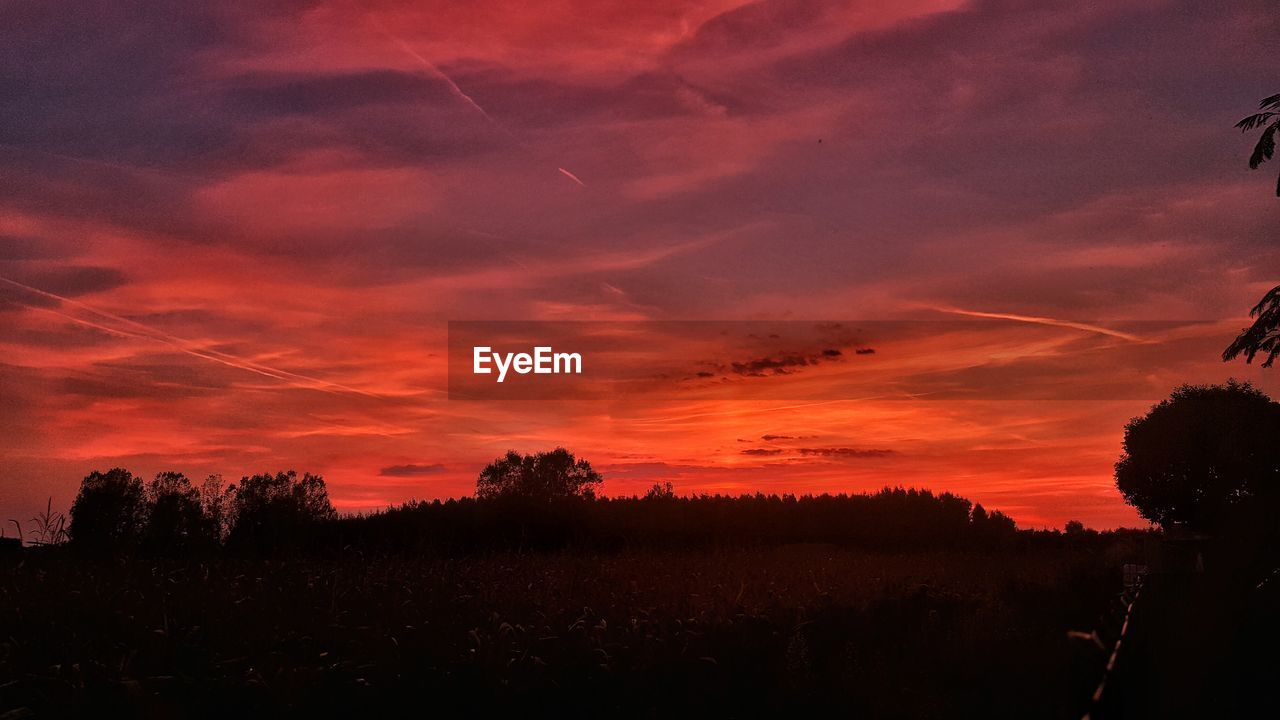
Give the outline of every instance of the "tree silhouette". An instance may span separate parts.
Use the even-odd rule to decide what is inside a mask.
[[[131,543],[138,539],[144,518],[144,492],[141,480],[123,468],[115,468],[103,473],[95,470],[85,477],[70,510],[71,524],[68,532],[76,545],[99,548],[109,548]]]
[[[1130,420],[1125,430],[1122,455],[1115,468],[1116,484],[1128,503],[1136,507],[1142,517],[1165,526],[1175,525],[1197,530],[1217,530],[1235,507],[1266,505],[1274,506],[1280,493],[1280,405],[1249,384],[1230,381],[1226,385],[1181,386],[1169,398],[1154,406],[1146,416]]]
[[[233,523],[233,503],[235,495],[234,486],[225,486],[221,475],[215,474],[208,476],[197,489],[202,513],[214,541],[221,542],[225,540]]]
[[[330,502],[323,478],[306,472],[300,479],[295,471],[290,471],[244,477],[238,487],[234,488],[234,498],[231,503],[234,522],[228,537],[228,543],[266,550],[297,540],[301,531],[317,522],[336,519],[337,514]]]
[[[1280,129],[1280,93],[1263,99],[1259,105],[1259,112],[1241,119],[1235,126],[1243,132],[1247,132],[1260,127],[1264,128],[1249,159],[1249,165],[1251,169],[1256,169],[1264,162],[1273,158],[1276,146],[1276,134]],[[1280,179],[1278,179],[1276,194],[1280,198]]]
[[[509,498],[538,502],[550,502],[557,499],[572,498],[594,498],[594,489],[603,479],[586,460],[578,460],[564,448],[557,448],[552,451],[525,455],[510,450],[504,457],[492,462],[481,471],[477,483],[476,496],[481,499]]]
[[[177,472],[160,472],[146,488],[145,495],[147,506],[145,532],[145,542],[152,548],[161,550],[178,549],[213,540],[213,533],[202,509],[199,492],[184,474]]]
[[[993,537],[1004,536],[1015,530],[1016,525],[1012,519],[998,510],[989,512],[979,503],[975,503],[972,509],[970,519],[974,532],[980,536]]]
[[[1280,351],[1280,286],[1271,289],[1251,311],[1250,316],[1256,319],[1250,328],[1245,329],[1223,353],[1223,361],[1229,361],[1243,354],[1249,364],[1260,351],[1268,356],[1261,366],[1270,368]],[[1260,127],[1264,128],[1256,144],[1249,161],[1250,169],[1256,169],[1264,162],[1272,158],[1276,148],[1276,135],[1280,128],[1280,93],[1263,99],[1258,107],[1260,111],[1241,120],[1236,125],[1243,133]],[[1280,198],[1280,178],[1278,178],[1276,195]]]
[[[672,482],[658,483],[656,482],[645,492],[644,499],[649,500],[674,500],[676,496]]]
[[[1229,361],[1243,354],[1247,363],[1251,363],[1256,355],[1261,352],[1267,355],[1261,367],[1271,367],[1276,358],[1280,353],[1280,285],[1269,291],[1255,307],[1251,309],[1250,314],[1255,320],[1251,327],[1245,329],[1223,353],[1223,361]]]

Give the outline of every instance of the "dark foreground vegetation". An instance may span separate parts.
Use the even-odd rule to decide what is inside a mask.
[[[1116,601],[1120,564],[1142,554],[1141,534],[1025,534],[998,548],[925,548],[891,551],[825,544],[760,545],[748,548],[576,550],[549,552],[488,551],[466,554],[368,553],[352,549],[322,555],[86,558],[61,548],[31,552],[0,567],[0,712],[29,707],[44,716],[211,717],[341,715],[360,717],[403,706],[419,714],[474,715],[501,710],[560,717],[772,716],[807,710],[843,711],[880,717],[1079,717],[1101,669],[1097,649],[1067,638],[1068,629],[1088,628]]]

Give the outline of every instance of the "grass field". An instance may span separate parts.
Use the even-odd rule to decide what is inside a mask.
[[[1082,709],[1100,668],[1092,649],[1066,637],[1067,629],[1089,629],[1119,591],[1118,567],[1138,551],[1132,539],[1102,537],[1094,542],[982,551],[873,552],[822,545],[796,545],[747,550],[503,553],[449,558],[345,555],[323,558],[87,561],[52,552],[29,554],[0,569],[0,712],[26,707],[47,715],[126,711],[154,717],[368,713],[373,708],[407,704],[426,713],[509,709],[561,716],[769,715],[786,711],[829,709],[888,717],[938,717],[975,714],[991,717],[1072,717]]]

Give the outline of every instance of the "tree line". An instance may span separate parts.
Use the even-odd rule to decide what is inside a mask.
[[[86,475],[70,510],[70,545],[86,551],[132,551],[167,554],[226,550],[256,552],[350,549],[429,551],[433,549],[546,549],[572,546],[599,548],[633,545],[682,547],[719,544],[823,542],[902,548],[955,543],[992,543],[1016,534],[1015,523],[1007,516],[951,494],[890,487],[873,494],[775,494],[678,496],[670,483],[655,484],[644,496],[602,497],[595,493],[603,478],[584,460],[561,448],[524,455],[513,451],[489,464],[479,474],[474,498],[411,502],[372,514],[340,517],[331,505],[323,477],[291,471],[247,476],[227,486],[217,474],[197,484],[180,472],[161,472],[148,482],[121,467]]]
[[[669,548],[765,546],[798,543],[824,543],[892,550],[962,546],[992,546],[1011,540],[1019,534],[1011,517],[948,493],[935,494],[926,490],[887,488],[871,494],[768,494],[676,496],[666,485],[657,485],[643,496],[605,497],[567,497],[535,501],[515,495],[495,498],[466,498],[413,502],[380,513],[342,519],[332,525],[334,543],[374,551],[441,548],[463,551],[491,549],[522,549],[655,547]]]
[[[160,472],[148,483],[124,468],[115,468],[104,472],[94,471],[85,477],[70,510],[69,539],[77,548],[90,551],[140,550],[165,553],[201,551],[223,546],[255,550],[269,550],[302,541],[314,526],[338,519],[321,476],[290,471],[245,476],[238,484],[224,485],[221,476],[211,475],[197,486],[182,472]]]

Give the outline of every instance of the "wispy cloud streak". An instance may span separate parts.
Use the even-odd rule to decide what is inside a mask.
[[[137,329],[133,332],[87,321],[67,314],[36,306],[29,307],[48,311],[86,326],[123,336],[147,339],[167,345],[191,356],[269,377],[301,388],[322,390],[328,392],[345,392],[382,400],[384,396],[330,381],[276,368],[227,353],[202,347],[191,341],[174,336],[131,319],[100,310],[82,302],[53,293],[1,276],[0,281],[32,293],[82,309],[99,317]]]
[[[1007,320],[1026,323],[1074,329],[1094,333],[1138,343],[1147,341],[1136,335],[1096,325],[1047,317],[994,312],[975,311],[956,308],[942,307],[933,308],[945,313],[970,317]]]

